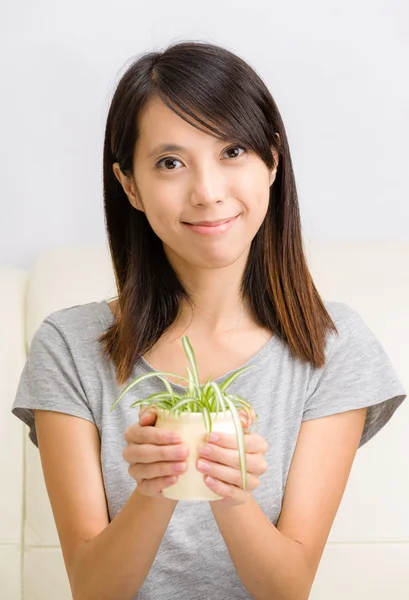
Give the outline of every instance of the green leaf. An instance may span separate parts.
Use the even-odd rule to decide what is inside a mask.
[[[169,398],[169,394],[167,390],[166,392],[159,392],[152,394],[146,398],[146,400],[155,399],[161,400],[162,399]],[[174,398],[177,399],[180,397],[179,395],[175,394],[174,393]]]
[[[228,397],[231,399],[244,410],[248,411],[247,415],[248,414],[251,415],[251,410],[254,410],[257,419],[259,415],[252,406],[246,399],[239,395],[228,394]]]
[[[139,405],[141,407],[145,406],[143,405],[150,406],[156,404],[156,401],[150,402],[152,401],[146,401],[145,399],[141,399],[136,401],[130,405],[130,408],[132,408]]]
[[[206,445],[209,441],[209,437],[212,430],[212,419],[209,410],[205,405],[202,409],[202,412],[206,430],[207,434],[205,442]]]
[[[224,399],[224,395],[221,390],[220,386],[215,382],[211,382],[210,384],[214,394],[216,402],[217,410],[219,411],[223,410],[225,412],[227,407]]]
[[[192,373],[188,366],[186,368],[188,373],[189,383],[188,390],[190,395],[193,396],[194,396],[195,392],[197,392],[197,388],[195,386],[195,381]]]
[[[140,375],[136,378],[125,387],[112,406],[109,412],[112,412],[123,397],[127,392],[140,383],[145,380],[154,377],[159,377],[168,375],[174,377],[178,377],[181,379],[188,381],[188,379],[172,373],[164,372],[151,372]]]
[[[236,436],[237,442],[240,461],[240,468],[242,479],[242,486],[243,490],[246,490],[247,480],[247,471],[246,452],[244,436],[243,428],[241,422],[239,414],[234,403],[230,399],[226,397],[225,400],[229,408],[232,415],[236,431]]]
[[[210,380],[208,379],[202,388],[202,393],[204,397],[208,400],[209,400],[212,394],[212,390],[209,383]]]
[[[211,378],[209,375],[209,377],[206,381],[202,388],[204,394],[206,394],[208,392]]]
[[[192,405],[192,402],[194,405],[195,399],[190,397],[186,397],[178,402],[178,403],[171,408],[170,412],[175,412],[176,414],[180,407],[187,405]]]
[[[174,392],[171,386],[170,382],[160,375],[157,375],[158,378],[164,383],[169,395],[172,402],[174,401]]]
[[[232,374],[225,380],[223,382],[220,386],[220,390],[224,392],[227,388],[229,386],[244,372],[249,369],[254,368],[255,368],[255,365],[250,365],[252,366],[243,367],[239,369]]]
[[[137,401],[131,404],[130,407],[131,408],[138,406],[141,408],[145,406],[150,407],[166,406],[166,404],[163,400],[162,402],[155,400],[148,401],[144,400],[137,400]]]
[[[193,348],[189,340],[188,336],[182,336],[182,342],[184,349],[192,368],[192,372],[193,378],[195,385],[200,387],[200,383],[199,378],[197,365]]]

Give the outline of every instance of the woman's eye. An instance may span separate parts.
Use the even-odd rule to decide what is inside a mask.
[[[233,150],[243,150],[244,153],[246,150],[245,148],[237,146],[233,146],[229,148],[224,152],[229,152]],[[237,154],[233,156],[228,157],[231,158],[237,158],[242,155],[237,155]]]
[[[161,163],[165,162],[166,160],[169,164],[169,162],[175,162],[173,161],[180,162],[179,160],[173,157],[166,157],[162,159],[155,165],[157,168],[161,168]],[[174,170],[173,166],[172,168],[168,169],[169,168],[165,168],[165,170]]]
[[[162,163],[166,163],[168,166],[174,162],[182,162],[180,161],[174,157],[169,156],[162,159],[156,163],[155,167],[157,168],[161,168]],[[241,150],[246,153],[246,149],[242,147],[237,146],[233,146],[225,150],[225,152],[230,152],[234,150],[234,151]],[[234,156],[229,156],[229,158],[234,158],[232,159],[239,158],[242,154],[238,154],[236,152]],[[164,167],[164,170],[175,170],[175,166],[170,168]]]

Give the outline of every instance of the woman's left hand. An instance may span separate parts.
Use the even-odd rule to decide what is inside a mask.
[[[247,420],[243,424],[247,466],[247,480],[246,491],[242,487],[242,481],[236,435],[217,432],[218,440],[201,445],[198,449],[199,458],[197,464],[197,469],[205,475],[204,482],[214,492],[224,498],[214,501],[216,504],[227,507],[237,506],[246,502],[250,499],[252,491],[260,485],[259,476],[265,473],[268,467],[265,456],[269,446],[266,440],[257,434],[247,431]],[[208,470],[204,470],[202,464],[207,465]]]

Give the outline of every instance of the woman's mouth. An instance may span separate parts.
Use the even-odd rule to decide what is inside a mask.
[[[240,214],[223,223],[215,224],[198,224],[182,223],[185,225],[192,231],[200,234],[209,236],[214,235],[225,233],[233,227],[240,215]]]

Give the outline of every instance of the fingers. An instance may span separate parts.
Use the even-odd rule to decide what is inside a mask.
[[[182,460],[187,458],[189,451],[187,447],[183,444],[162,445],[150,444],[131,444],[133,443],[127,445],[123,451],[122,455],[125,460],[130,463],[143,463],[143,464]]]
[[[215,463],[209,464],[210,469],[205,471],[198,467],[200,471],[203,475],[211,477],[227,484],[233,485],[242,489],[242,480],[240,471],[237,470],[228,466]],[[257,475],[248,472],[246,480],[246,490],[252,491],[258,487],[260,482]]]
[[[176,483],[178,478],[174,476],[170,476],[147,480],[143,480],[137,484],[138,491],[146,496],[157,498],[159,497],[163,497],[162,490]]]
[[[237,449],[234,450],[222,448],[210,443],[205,447],[209,452],[209,454],[205,456],[199,451],[199,455],[200,459],[206,461],[206,460],[225,465],[233,469],[238,470],[240,469],[240,458]],[[256,475],[262,475],[267,471],[268,465],[266,459],[258,454],[250,454],[246,452],[246,460],[247,472]]]
[[[126,442],[140,444],[149,443],[160,444],[181,443],[181,438],[176,432],[156,427],[152,424],[146,421],[147,418],[152,419],[152,416],[148,415],[144,415],[144,419],[142,423],[138,422],[133,424],[126,429],[124,437]]]
[[[144,425],[150,424],[151,425],[155,423],[156,421],[157,416],[157,412],[155,407],[143,407],[140,409],[139,416],[139,422]]]
[[[268,443],[264,438],[257,434],[253,433],[249,433],[244,436],[245,447],[247,453],[262,453],[262,454],[266,453],[269,447]],[[237,441],[236,434],[228,434],[216,431],[218,438],[214,444],[208,443],[207,445],[211,446],[216,445],[224,448],[237,450]]]
[[[248,414],[244,409],[240,409],[239,412],[240,419],[242,424],[243,428],[247,429],[248,428],[256,421],[256,414],[253,408],[251,408],[250,411],[251,415],[251,419]]]
[[[189,453],[188,447],[182,445],[180,436],[175,432],[155,427],[157,413],[154,408],[143,407],[139,414],[139,422],[135,423],[126,429],[124,436],[127,444],[122,454],[125,461],[129,463],[128,473],[136,481],[139,492],[146,496],[157,497],[162,497],[162,489],[176,483],[178,475],[186,471],[187,467],[186,459]]]
[[[187,461],[180,461],[178,462],[173,462],[151,463],[146,464],[136,463],[129,465],[128,472],[136,481],[147,480],[151,480],[156,478],[172,476],[177,476],[187,471]]]

